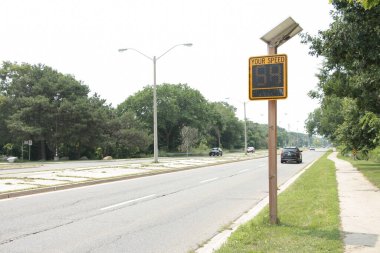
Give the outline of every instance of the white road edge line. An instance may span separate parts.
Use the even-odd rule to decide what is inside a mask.
[[[157,195],[155,194],[151,194],[153,195],[150,195],[139,198],[127,201],[116,204],[99,209],[102,210],[106,210],[110,209],[124,205],[139,201],[145,199],[151,198]]]
[[[199,183],[202,184],[208,182],[214,181],[220,178],[216,177],[215,178],[204,180]]]
[[[245,170],[241,170],[237,173],[243,173],[250,170],[248,169],[243,169]]]

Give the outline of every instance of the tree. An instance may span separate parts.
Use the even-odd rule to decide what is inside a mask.
[[[117,117],[113,120],[112,127],[113,131],[109,133],[109,138],[112,142],[109,147],[115,149],[113,153],[118,157],[133,157],[139,155],[137,154],[146,153],[149,147],[153,142],[153,137],[145,127],[143,123],[138,120],[133,112],[127,111]]]
[[[188,156],[190,149],[195,146],[194,145],[198,143],[198,131],[197,129],[185,126],[181,129],[181,138],[182,142],[180,146],[179,145],[179,150],[183,152],[186,152],[187,156]]]
[[[0,72],[0,94],[1,98],[0,113],[7,117],[0,124],[5,121],[5,129],[11,134],[11,143],[20,143],[24,140],[33,140],[39,148],[38,153],[33,159],[48,159],[54,156],[57,149],[61,149],[62,154],[79,158],[82,152],[89,152],[100,139],[103,123],[107,121],[109,107],[105,106],[105,100],[100,99],[96,94],[92,97],[88,98],[89,88],[70,75],[64,75],[49,67],[41,64],[35,65],[4,62]]]
[[[335,10],[332,14],[334,21],[326,31],[320,31],[317,36],[303,35],[304,43],[310,43],[310,55],[323,56],[325,60],[318,76],[319,78],[318,90],[310,93],[311,97],[321,100],[321,108],[310,115],[307,123],[309,134],[315,131],[328,137],[332,140],[344,145],[348,148],[358,148],[365,149],[372,148],[379,144],[379,132],[373,129],[379,120],[380,110],[380,48],[379,44],[380,38],[380,7],[377,3],[367,10],[359,3],[340,0],[333,0]],[[356,119],[349,117],[343,113],[355,113]],[[361,1],[364,3],[371,4],[376,1]]]
[[[358,3],[362,5],[366,10],[367,8],[367,10],[372,8],[380,4],[380,0],[342,0],[344,1],[348,1],[350,3]],[[332,2],[331,0],[329,1]]]
[[[107,121],[109,120],[109,116],[107,112],[108,108],[104,105],[105,101],[100,99],[95,93],[95,96],[90,98],[85,97],[77,98],[74,100],[62,99],[58,110],[57,119],[57,145],[63,142],[63,153],[73,158],[78,159],[83,155],[90,156],[96,146],[100,145],[104,139],[103,135]]]
[[[200,92],[191,88],[186,84],[163,84],[157,86],[157,105],[159,146],[168,150],[176,150],[181,143],[180,132],[183,126],[187,126],[195,128],[204,134],[208,120],[208,101],[202,96]],[[153,91],[151,86],[144,87],[144,89],[129,97],[123,103],[118,106],[117,110],[119,114],[129,111],[133,112],[136,116],[144,125],[147,129],[151,129],[151,134],[153,131]]]
[[[310,136],[317,133],[326,137],[333,142],[337,142],[337,133],[336,131],[339,127],[344,122],[343,99],[335,96],[328,96],[323,98],[320,108],[315,109],[314,112],[310,113],[308,118],[306,121],[306,129]]]
[[[47,98],[39,95],[34,97],[23,97],[13,100],[17,105],[13,114],[8,119],[6,122],[9,130],[12,135],[16,137],[18,143],[29,139],[41,142],[40,143],[40,159],[46,160],[45,147],[46,143],[53,143],[52,137],[53,137],[54,126],[51,112],[53,111],[53,106],[49,102]]]
[[[255,147],[257,149],[264,149],[268,148],[268,129],[267,125],[260,124],[252,122],[253,121],[248,121],[247,124],[247,145]]]
[[[6,125],[6,120],[10,114],[9,110],[10,104],[9,106],[8,98],[0,93],[0,130],[1,128],[0,135],[0,147],[1,147],[6,143],[7,143],[11,140],[10,133]]]
[[[357,5],[347,3],[343,1],[333,1],[336,10],[333,14],[334,21],[328,30],[319,32],[318,36],[312,37],[309,35],[304,35],[304,42],[310,43],[311,54],[325,57],[325,61],[322,69],[318,76],[320,81],[318,86],[319,92],[325,96],[334,95],[338,97],[349,97],[357,100],[358,105],[361,110],[367,110],[379,114],[380,112],[380,99],[378,99],[380,88],[378,84],[380,81],[380,47],[378,42],[380,39],[380,23],[379,19],[380,11],[380,5],[370,10],[365,10],[361,7]]]
[[[210,126],[209,130],[212,136],[214,136],[213,140],[209,141],[215,146],[229,148],[239,148],[243,146],[243,142],[244,134],[243,130],[244,128],[244,122],[239,120],[236,116],[236,108],[232,106],[225,102],[215,102],[210,104],[210,109],[208,113],[210,121]]]
[[[12,143],[8,143],[4,145],[3,148],[4,151],[7,156],[11,156],[12,154],[12,153],[14,146]]]
[[[343,100],[343,108],[344,122],[338,127],[336,131],[337,139],[340,143],[344,145],[346,151],[357,150],[361,150],[364,154],[368,154],[368,151],[374,149],[379,142],[378,138],[380,137],[380,122],[378,118],[372,113],[367,113],[362,117],[362,112],[358,109],[357,105],[354,100],[347,98]]]

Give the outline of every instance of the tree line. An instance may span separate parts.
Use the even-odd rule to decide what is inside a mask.
[[[318,75],[319,81],[317,89],[308,93],[311,97],[320,100],[320,107],[310,114],[306,122],[307,131],[310,135],[319,134],[328,138],[345,152],[361,153],[366,158],[369,152],[379,147],[380,141],[380,20],[380,6],[378,0],[368,1],[353,1],[333,0],[334,11],[331,13],[333,20],[328,29],[320,32],[315,37],[308,34],[303,34],[303,42],[310,45],[310,54],[325,59]]]
[[[150,156],[153,152],[153,87],[149,85],[129,97],[115,108],[109,104],[97,94],[90,96],[89,87],[71,75],[63,74],[43,64],[31,65],[26,63],[20,64],[8,62],[3,62],[0,73],[0,154],[28,157],[22,150],[28,150],[24,144],[25,140],[32,140],[31,153],[31,160],[52,160],[56,156],[67,159],[79,159],[85,157],[92,159],[100,159],[106,156],[120,158]],[[185,84],[162,84],[157,86],[158,129],[159,147],[161,152],[206,152],[211,147],[222,147],[228,149],[244,149],[244,121],[237,119],[235,108],[226,102],[210,102],[198,91]],[[248,146],[259,148],[267,148],[267,126],[248,121],[247,128]],[[285,129],[279,128],[279,145],[305,145],[310,142],[306,135],[286,132]]]

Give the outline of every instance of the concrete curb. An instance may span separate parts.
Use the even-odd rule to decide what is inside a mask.
[[[231,226],[223,231],[217,234],[212,238],[206,244],[199,248],[194,252],[199,253],[211,253],[220,248],[224,244],[234,231],[235,231],[242,225],[246,223],[252,219],[256,216],[268,205],[269,201],[269,195],[260,200],[253,208],[233,222]],[[280,186],[278,193],[279,195],[284,191],[291,185],[308,169],[319,159],[316,159],[310,163],[303,169],[294,176]]]
[[[126,180],[150,176],[170,173],[189,170],[199,168],[219,165],[224,164],[232,163],[245,161],[267,157],[267,154],[266,156],[247,158],[239,160],[225,161],[221,162],[217,162],[213,164],[207,164],[190,166],[185,168],[179,168],[163,170],[152,171],[144,173],[138,174],[131,174],[123,176],[113,177],[101,179],[87,180],[87,181],[71,183],[53,186],[39,187],[31,189],[15,191],[11,191],[3,193],[0,193],[0,200],[5,199],[36,194],[56,191],[69,189],[100,184],[113,182]]]

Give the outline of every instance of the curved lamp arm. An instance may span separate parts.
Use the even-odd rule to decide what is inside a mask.
[[[132,48],[125,48],[123,49],[118,49],[119,52],[128,51],[126,50],[131,50],[135,51],[140,54],[152,61],[153,61],[153,58],[148,56],[145,54],[136,49]]]
[[[156,58],[156,60],[160,59],[162,57],[166,54],[173,49],[178,46],[184,46],[191,47],[192,45],[192,43],[185,43],[183,44],[179,44],[175,45],[163,53],[163,54]]]

